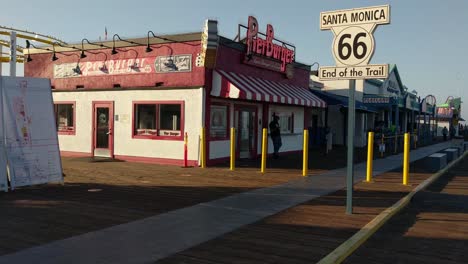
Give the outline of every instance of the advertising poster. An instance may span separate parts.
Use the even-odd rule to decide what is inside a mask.
[[[16,187],[54,182],[63,182],[62,170],[58,142],[56,127],[53,110],[53,105],[49,79],[6,77],[2,77],[3,99],[3,112],[6,153],[9,164],[11,187],[12,189]]]

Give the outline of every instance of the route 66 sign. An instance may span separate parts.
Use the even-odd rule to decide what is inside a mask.
[[[332,30],[335,37],[332,46],[332,50],[337,67],[336,68],[326,67],[320,71],[319,75],[321,79],[353,79],[376,78],[386,78],[388,74],[388,65],[368,65],[373,55],[375,48],[375,42],[373,33],[377,25],[390,23],[390,5],[378,6],[325,12],[321,12],[320,17],[320,30]]]

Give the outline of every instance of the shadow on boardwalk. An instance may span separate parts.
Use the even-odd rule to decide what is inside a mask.
[[[361,263],[365,262],[380,263],[466,263],[468,255],[468,158],[465,158],[462,162],[426,189],[414,196],[411,204],[399,214],[392,219],[367,242],[345,261],[345,263]]]

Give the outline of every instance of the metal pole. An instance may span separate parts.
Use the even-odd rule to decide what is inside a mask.
[[[374,136],[374,132],[369,132],[368,135],[368,152],[367,165],[366,182],[370,182],[372,181],[373,163],[373,158]]]
[[[267,149],[267,143],[268,145],[267,137],[268,131],[267,133],[267,128],[263,128],[262,139],[262,149],[261,166],[261,173],[265,173],[266,169],[266,165]]]
[[[235,170],[235,134],[235,128],[233,127],[231,128],[230,141],[230,170],[233,171]]]
[[[188,136],[187,132],[185,132],[184,139],[184,156],[183,167],[186,168],[188,167]]]
[[[206,158],[207,160],[206,151],[206,132],[205,127],[202,127],[201,130],[201,164],[201,168],[206,168]]]
[[[352,204],[353,198],[354,169],[354,149],[355,115],[355,80],[350,80],[349,94],[348,111],[348,118],[347,153],[347,193],[346,214],[353,214],[353,208]]]
[[[309,134],[307,129],[304,129],[303,149],[303,171],[302,176],[307,176],[308,174],[308,152],[309,138]]]
[[[10,34],[10,76],[15,77],[16,75],[16,32],[12,31]]]
[[[403,170],[403,185],[408,185],[409,171],[409,163],[410,141],[410,137],[409,133],[405,133],[404,136],[404,151]]]

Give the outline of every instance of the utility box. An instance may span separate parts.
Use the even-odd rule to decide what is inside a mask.
[[[434,173],[437,172],[447,166],[447,154],[443,153],[435,153],[425,158],[424,162],[425,168],[427,168],[430,172]]]
[[[443,152],[447,154],[447,163],[449,163],[458,158],[458,151],[460,151],[456,148],[448,148],[450,149],[445,149]]]

